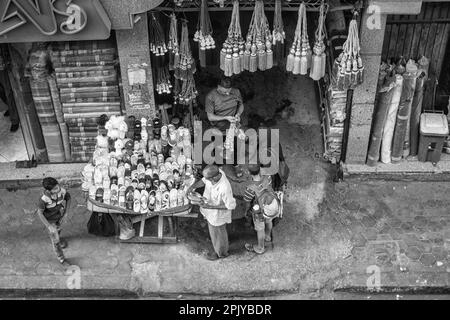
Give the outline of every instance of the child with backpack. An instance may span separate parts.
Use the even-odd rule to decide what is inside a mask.
[[[261,165],[250,165],[248,169],[252,177],[253,182],[247,187],[244,196],[247,206],[246,211],[250,210],[253,218],[254,228],[257,233],[257,244],[253,245],[248,243],[245,244],[245,248],[249,251],[259,254],[263,254],[265,251],[265,242],[271,242],[271,237],[273,225],[273,219],[279,216],[280,208],[280,202],[272,187],[272,180],[270,176],[261,176]]]
[[[67,243],[64,239],[60,238],[61,228],[62,221],[67,217],[68,209],[70,206],[71,198],[70,194],[63,188],[59,184],[55,178],[47,177],[42,182],[44,189],[43,193],[39,199],[38,204],[37,215],[48,230],[53,246],[59,262],[65,265],[69,263],[66,260],[62,249],[67,248]]]

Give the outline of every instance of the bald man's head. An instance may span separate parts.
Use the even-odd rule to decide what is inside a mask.
[[[214,165],[207,165],[203,170],[202,174],[206,179],[211,181],[216,182],[220,179],[220,172],[218,166]]]

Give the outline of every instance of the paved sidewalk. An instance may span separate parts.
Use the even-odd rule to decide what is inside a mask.
[[[321,152],[314,147],[320,144],[320,135],[313,134],[321,128],[291,127],[282,130],[281,140],[291,142],[284,150],[291,169],[291,177],[286,200],[285,217],[274,230],[275,246],[261,256],[246,252],[243,246],[246,241],[255,241],[255,233],[240,221],[235,221],[229,228],[232,254],[229,258],[213,262],[206,260],[203,255],[210,247],[206,225],[202,219],[187,219],[180,223],[180,242],[175,245],[140,245],[119,243],[113,238],[100,238],[87,234],[86,226],[90,215],[85,208],[84,197],[77,188],[69,188],[73,198],[72,218],[62,229],[70,245],[65,251],[72,264],[81,268],[81,289],[124,289],[140,295],[160,295],[174,297],[181,295],[228,296],[275,296],[331,298],[333,289],[348,288],[366,291],[368,282],[371,288],[410,290],[449,287],[450,217],[448,212],[450,187],[444,182],[410,182],[368,181],[332,183],[333,171],[329,165],[315,156]],[[0,289],[58,288],[63,289],[76,287],[77,268],[70,268],[68,275],[56,260],[47,234],[34,212],[40,189],[0,190]]]

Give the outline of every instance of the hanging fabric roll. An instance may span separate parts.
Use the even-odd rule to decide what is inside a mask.
[[[284,64],[285,52],[285,44],[284,42],[285,38],[285,34],[283,22],[282,17],[282,9],[281,0],[276,0],[275,3],[274,21],[273,26],[272,36],[273,40],[272,45],[273,43],[273,65],[280,66]]]
[[[416,81],[416,85],[414,93],[412,105],[411,109],[410,128],[410,156],[416,156],[418,152],[419,135],[419,131],[420,115],[422,111],[422,107],[424,88],[426,73],[424,70],[420,69],[418,70],[419,75]]]
[[[411,106],[409,109],[408,119],[407,124],[405,136],[405,138],[403,150],[403,158],[409,157],[410,153],[410,128],[411,120],[412,104],[412,100],[411,102]],[[418,76],[418,69],[417,65],[414,60],[410,59],[407,63],[412,66],[416,71],[414,73],[416,77]],[[415,90],[416,84],[417,82],[417,77],[414,86],[414,92]]]
[[[179,53],[178,33],[177,30],[177,19],[174,13],[173,12],[170,16],[169,37],[168,35],[169,41],[168,40],[169,60],[169,70],[174,70],[174,65],[178,65],[180,56]]]
[[[387,118],[383,129],[383,133],[381,149],[381,161],[384,163],[391,163],[391,150],[397,114],[403,87],[403,77],[397,74],[395,77],[395,86],[393,89],[393,94],[390,105],[389,105]]]
[[[215,49],[215,42],[212,36],[213,31],[211,22],[208,10],[208,4],[207,0],[202,0],[199,18],[197,26],[197,30],[194,35],[194,41],[199,43],[199,54],[200,66],[204,68],[207,66],[207,61],[210,61],[212,59],[207,59],[207,55],[211,50]]]
[[[320,11],[318,23],[318,27],[316,31],[315,38],[315,43],[313,49],[314,55],[313,53],[310,75],[311,78],[316,81],[324,77],[326,69],[326,62],[325,45],[324,41],[325,37],[325,29],[324,31],[326,12],[326,5],[323,0],[320,7]]]
[[[247,56],[250,54],[248,69],[248,71],[253,72],[257,71],[258,69],[262,71],[272,68],[273,65],[272,36],[267,18],[264,12],[264,2],[261,0],[255,0],[255,6],[249,28],[246,39],[245,50],[246,48]]]
[[[332,75],[333,85],[342,91],[355,87],[363,82],[364,76],[364,69],[360,53],[360,48],[357,23],[356,19],[357,13],[355,10],[354,16],[349,25],[349,33],[347,39],[344,44],[342,53],[336,58],[333,67]]]
[[[383,131],[389,111],[389,107],[393,98],[394,90],[393,90],[396,85],[394,77],[387,80],[386,84],[379,90],[380,97],[376,106],[376,112],[372,132],[368,154],[367,165],[372,166],[376,166],[379,160],[380,156],[380,150],[383,132]]]
[[[225,76],[230,76],[241,73],[244,69],[248,69],[248,61],[249,55],[246,60],[244,52],[244,41],[242,35],[240,23],[239,8],[239,1],[235,0],[233,4],[233,8],[232,12],[231,21],[228,30],[228,34],[227,38],[224,43],[220,53],[220,67],[222,71],[224,71]]]
[[[402,158],[403,154],[404,144],[406,137],[408,123],[410,120],[410,114],[413,96],[414,95],[416,80],[417,66],[413,63],[407,63],[405,72],[403,75],[404,80],[403,85],[397,117],[394,133],[392,148],[391,162],[399,162]]]

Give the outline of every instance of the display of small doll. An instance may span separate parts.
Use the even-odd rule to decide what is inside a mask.
[[[162,192],[158,190],[157,190],[155,194],[155,211],[161,211],[162,205]]]
[[[162,210],[165,210],[170,208],[170,195],[169,191],[166,191],[162,193]]]
[[[178,190],[174,189],[171,189],[170,192],[170,207],[173,208],[178,206]]]
[[[134,204],[134,188],[130,186],[126,188],[126,192],[125,196],[126,200],[126,209],[131,210],[133,210]]]
[[[139,190],[135,190],[134,192],[133,199],[134,197],[133,210],[136,213],[140,213],[141,207],[140,209],[141,199],[141,194]]]
[[[153,190],[149,192],[149,194],[148,207],[149,211],[154,211],[155,209],[156,201],[155,194],[155,190],[154,192]]]
[[[119,189],[117,184],[111,184],[111,200],[110,198],[111,205],[116,206],[118,205],[118,195]]]
[[[122,185],[123,186],[119,187],[118,196],[118,203],[119,207],[124,208],[126,208],[126,187]]]
[[[168,186],[166,181],[162,180],[160,180],[158,189],[159,191],[164,192],[168,191]]]

